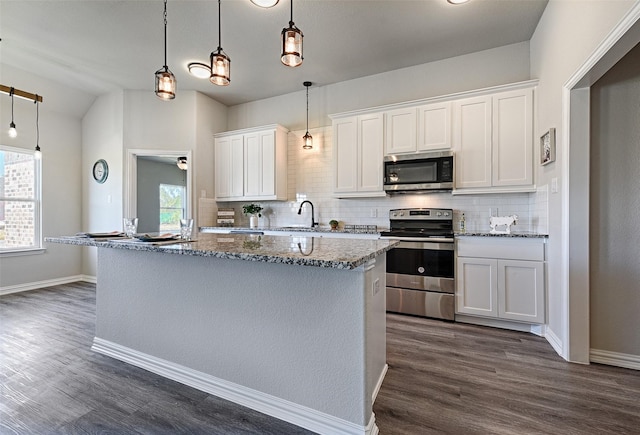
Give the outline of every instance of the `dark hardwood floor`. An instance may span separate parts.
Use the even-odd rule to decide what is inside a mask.
[[[388,372],[374,408],[381,434],[640,434],[640,372],[598,365],[584,366],[567,363],[557,356],[545,340],[529,334],[390,314],[388,318]],[[95,285],[76,283],[0,297],[0,434],[301,434],[310,432],[91,351],[94,327]]]

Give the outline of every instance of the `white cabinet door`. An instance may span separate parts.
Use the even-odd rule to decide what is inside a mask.
[[[535,323],[545,323],[544,272],[544,263],[535,261],[498,260],[498,314],[500,318]]]
[[[443,150],[450,149],[452,145],[451,130],[451,102],[444,102],[430,104],[418,107],[418,128],[417,151]]]
[[[214,142],[215,174],[215,194],[217,200],[225,199],[230,197],[231,167],[231,142],[230,137],[224,137],[222,138],[216,138]]]
[[[358,117],[358,167],[355,169],[359,172],[357,190],[360,192],[383,192],[383,113],[378,114],[364,115]]]
[[[244,196],[248,197],[271,196],[275,195],[275,139],[273,131],[247,133],[244,138],[244,152],[245,156],[244,163]]]
[[[392,155],[406,153],[416,152],[417,148],[416,133],[417,133],[416,122],[416,108],[403,108],[385,112],[384,116],[386,117],[386,130],[385,155]]]
[[[457,261],[456,276],[456,312],[458,313],[494,317],[498,316],[497,290],[498,286],[497,260],[484,258],[458,257]]]
[[[492,165],[492,186],[516,186],[533,184],[533,138],[532,134],[533,122],[532,112],[533,108],[533,89],[527,89],[501,93],[493,96],[493,127],[492,148],[493,152]]]
[[[230,141],[230,146],[231,148],[230,153],[231,157],[230,162],[230,198],[238,198],[243,196],[244,188],[244,156],[243,135],[238,135],[236,136],[231,136]]]
[[[454,135],[453,140],[455,152],[456,188],[469,188],[490,187],[492,183],[491,173],[492,151],[492,100],[490,95],[454,101]]]
[[[350,117],[348,118],[334,120],[332,129],[333,133],[334,155],[334,190],[337,193],[352,192],[357,192],[357,182],[358,176],[357,172],[358,158],[358,126],[357,117]]]

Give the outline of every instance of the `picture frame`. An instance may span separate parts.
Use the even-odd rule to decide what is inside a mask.
[[[555,128],[551,128],[540,137],[540,164],[543,166],[555,161],[556,156],[555,133]]]

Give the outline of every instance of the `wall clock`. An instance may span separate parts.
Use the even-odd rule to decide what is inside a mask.
[[[108,177],[108,164],[104,159],[100,159],[95,162],[92,172],[94,180],[99,183],[104,183]]]

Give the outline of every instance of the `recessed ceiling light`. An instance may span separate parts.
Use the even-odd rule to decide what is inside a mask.
[[[265,8],[269,8],[275,6],[278,2],[280,0],[251,0],[252,3],[260,7]]]
[[[188,68],[190,73],[194,76],[198,78],[207,79],[211,76],[211,70],[210,66],[203,63],[197,62],[193,62],[188,64]]]
[[[450,4],[455,4],[453,5],[462,4],[469,2],[471,0],[447,0]]]

